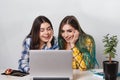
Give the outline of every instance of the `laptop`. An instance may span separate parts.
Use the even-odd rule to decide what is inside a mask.
[[[30,75],[32,80],[72,80],[73,78],[72,62],[72,50],[30,50]]]

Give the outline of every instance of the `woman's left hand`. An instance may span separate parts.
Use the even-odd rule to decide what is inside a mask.
[[[76,29],[73,37],[70,42],[71,46],[72,49],[75,45],[75,44],[79,37],[79,33]]]
[[[51,46],[51,40],[52,42],[54,31],[53,33],[52,31],[51,36],[47,43],[47,47],[50,48]]]

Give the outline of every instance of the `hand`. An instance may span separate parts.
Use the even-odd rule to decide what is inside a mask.
[[[72,49],[75,45],[75,44],[79,37],[79,33],[76,29],[74,35],[72,38],[70,42],[71,47]]]
[[[51,36],[47,43],[47,47],[50,48],[51,46],[51,42],[53,38],[53,34],[54,34],[52,30]]]
[[[11,74],[13,70],[9,68],[5,70],[5,74],[9,75],[10,74]]]

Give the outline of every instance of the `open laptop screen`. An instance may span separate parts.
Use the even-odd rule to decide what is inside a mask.
[[[72,65],[72,51],[70,50],[30,50],[30,75],[35,78],[35,77],[48,78],[68,78],[72,79],[73,78]]]

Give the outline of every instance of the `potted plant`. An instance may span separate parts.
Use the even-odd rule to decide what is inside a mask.
[[[108,60],[104,61],[103,62],[103,69],[105,76],[104,75],[105,79],[106,80],[116,80],[117,78],[118,68],[119,62],[111,59],[116,57],[114,56],[118,55],[116,53],[116,49],[118,42],[117,36],[116,35],[110,36],[108,33],[105,37],[104,35],[103,44],[104,42],[104,46],[105,50],[104,48],[104,54],[107,55],[109,56],[107,56]]]

